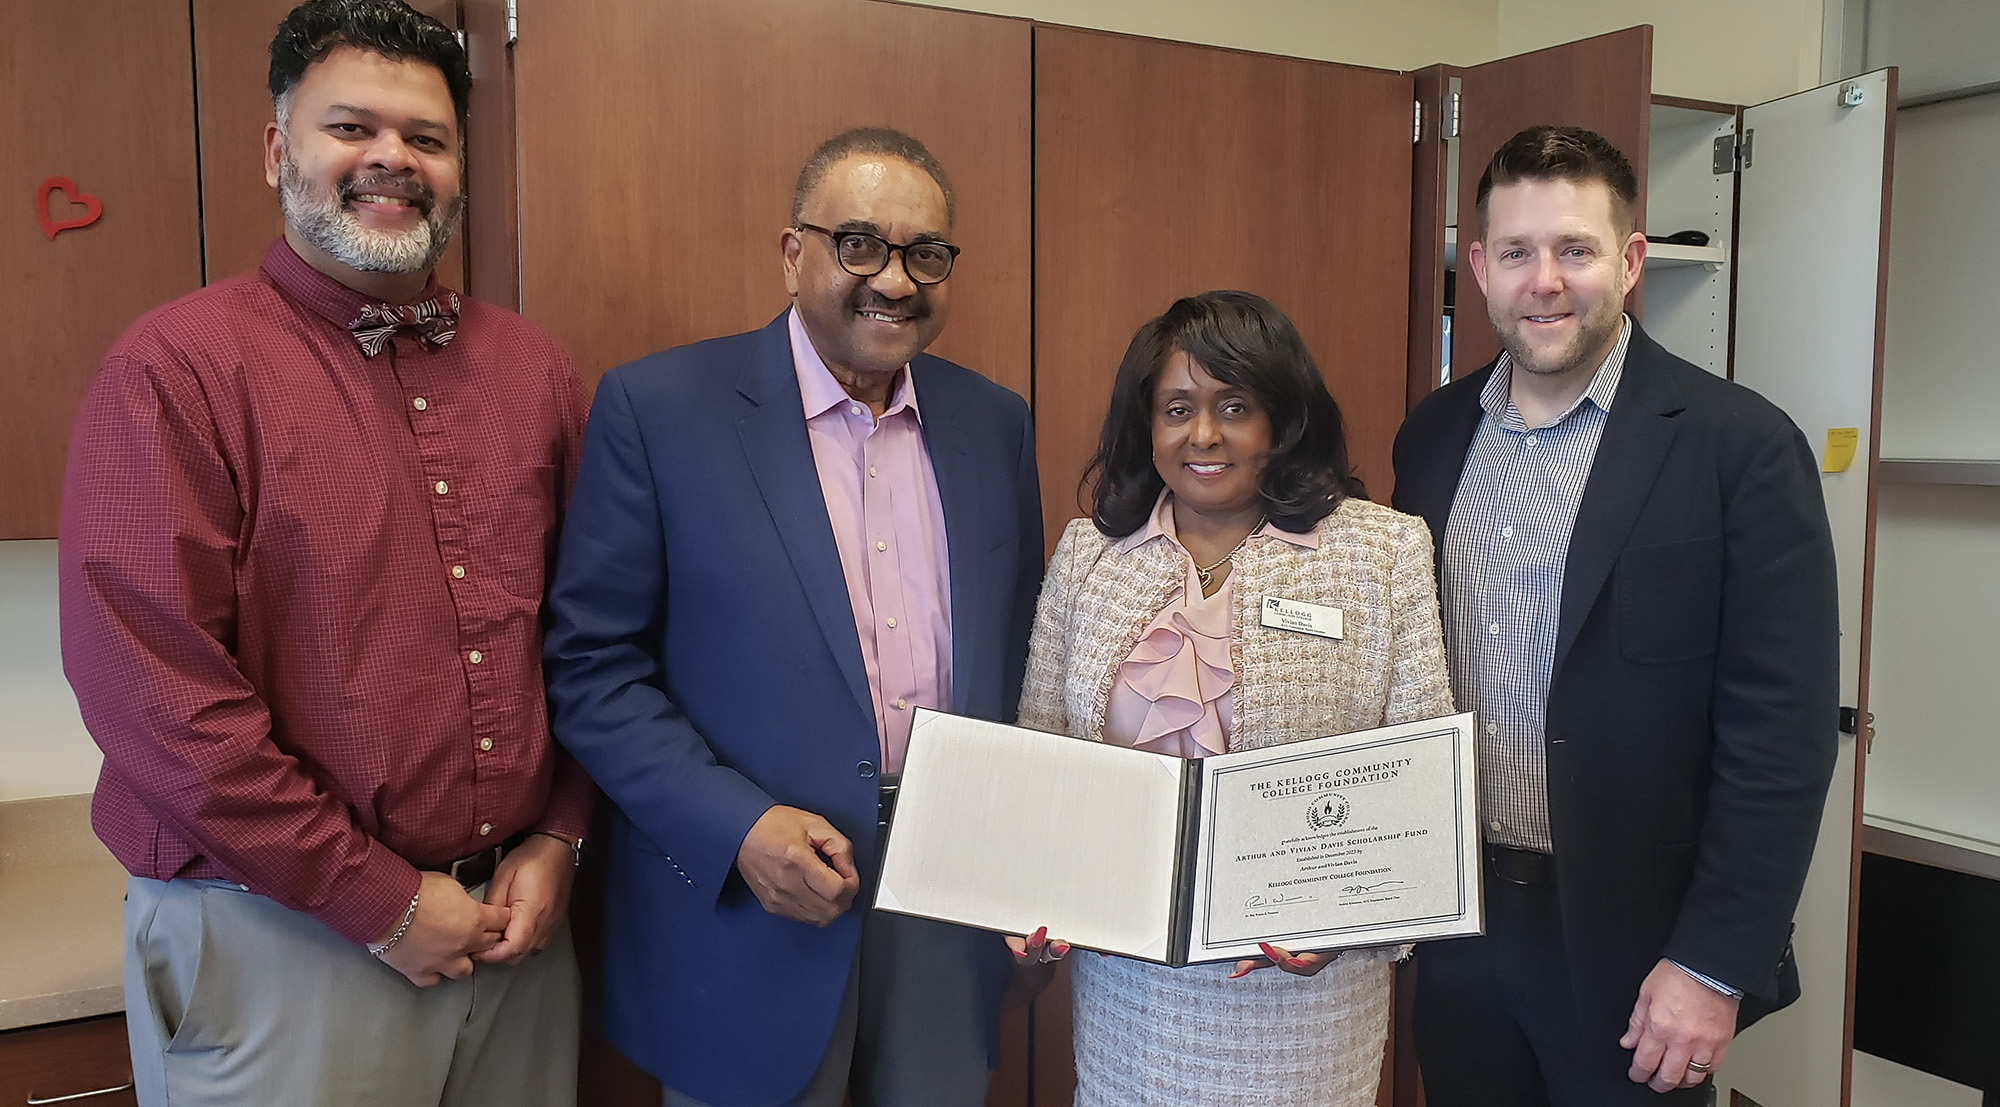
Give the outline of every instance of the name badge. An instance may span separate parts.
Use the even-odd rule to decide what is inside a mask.
[[[1267,596],[1262,603],[1261,624],[1268,628],[1306,633],[1334,640],[1343,639],[1343,614],[1341,609],[1271,596]]]

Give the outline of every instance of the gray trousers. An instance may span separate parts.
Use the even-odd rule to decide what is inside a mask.
[[[163,882],[133,877],[126,898],[125,998],[138,1100],[145,1107],[215,1107],[266,1104],[305,1107],[444,1107],[480,1105],[571,1107],[575,1103],[580,985],[567,924],[547,949],[518,966],[478,966],[470,977],[421,989],[318,921],[226,882],[178,880]]]
[[[859,952],[827,1051],[809,1085],[785,1107],[839,1107],[851,1091],[853,1107],[983,1107],[991,1078],[987,1048],[987,1018],[976,968],[980,957],[990,958],[994,935],[937,922],[870,910],[864,920]],[[708,1107],[702,1102],[667,1088],[663,1107]]]

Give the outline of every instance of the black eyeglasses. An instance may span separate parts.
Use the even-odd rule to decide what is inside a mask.
[[[836,257],[845,272],[862,277],[871,277],[885,270],[892,254],[900,250],[904,256],[904,269],[912,282],[922,285],[937,285],[949,276],[961,247],[940,241],[922,241],[905,244],[893,244],[877,234],[859,231],[832,231],[814,224],[798,223],[796,229],[813,231],[827,237],[834,247]]]

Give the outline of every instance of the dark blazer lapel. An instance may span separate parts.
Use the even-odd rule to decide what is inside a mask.
[[[1559,673],[1569,650],[1599,596],[1660,471],[1678,426],[1674,419],[1685,409],[1677,390],[1661,363],[1667,355],[1635,325],[1620,383],[1582,496],[1567,555],[1552,673]]]
[[[1415,474],[1417,487],[1408,490],[1407,509],[1427,520],[1433,532],[1435,556],[1441,560],[1444,548],[1443,535],[1473,438],[1484,414],[1480,397],[1494,365],[1490,364],[1465,380],[1458,393],[1451,398],[1451,406],[1439,413],[1439,437],[1433,447],[1435,452]]]
[[[866,718],[874,719],[874,709],[839,556],[806,430],[803,404],[792,359],[786,317],[782,316],[763,329],[738,381],[738,390],[754,407],[736,424],[746,458],[812,610],[837,663]]]
[[[951,597],[953,712],[965,713],[973,682],[964,675],[978,671],[977,645],[988,637],[981,628],[974,625],[980,606],[970,601],[980,579],[978,561],[987,547],[982,520],[979,474],[975,467],[968,413],[962,410],[958,392],[944,383],[946,378],[924,372],[922,355],[912,361],[913,387],[939,492],[946,526]]]

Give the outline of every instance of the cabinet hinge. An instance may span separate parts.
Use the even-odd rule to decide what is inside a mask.
[[[1423,116],[1421,100],[1415,100],[1413,104],[1413,144],[1421,143],[1423,132]]]
[[[1452,92],[1445,97],[1446,119],[1443,137],[1447,139],[1455,139],[1459,137],[1460,131],[1460,106],[1461,98],[1460,93]]]
[[[518,23],[518,11],[517,0],[506,0],[505,9],[506,41],[509,46],[515,45],[518,41],[519,34]]]
[[[1741,137],[1726,135],[1714,139],[1712,171],[1715,175],[1729,174],[1749,168],[1752,164],[1754,128],[1745,130]]]

